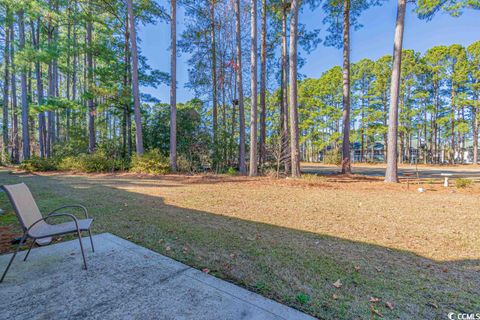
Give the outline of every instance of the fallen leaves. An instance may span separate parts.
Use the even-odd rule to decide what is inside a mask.
[[[379,311],[375,309],[373,305],[370,306],[371,313],[383,318],[383,314]]]
[[[380,317],[384,317],[384,316],[380,311],[375,308],[373,304],[377,303],[381,301],[383,299],[375,297],[370,297],[369,302],[372,303],[370,306],[370,307],[372,314],[376,315]],[[389,309],[389,310],[393,310],[394,308],[394,304],[388,301],[385,301],[385,307]]]
[[[340,279],[337,280],[337,281],[332,284],[336,289],[337,287],[337,289],[342,287],[343,284],[342,283]]]

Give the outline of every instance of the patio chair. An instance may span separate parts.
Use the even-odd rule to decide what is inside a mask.
[[[15,212],[23,230],[23,235],[0,280],[0,284],[4,279],[20,247],[29,238],[33,240],[24,259],[25,262],[36,240],[49,237],[73,233],[77,234],[80,243],[80,247],[83,259],[84,268],[87,269],[86,260],[81,235],[81,231],[87,231],[89,235],[93,253],[94,251],[93,241],[90,229],[93,219],[88,217],[87,209],[83,206],[79,205],[71,205],[63,206],[52,211],[45,217],[43,217],[29,189],[26,184],[4,185],[2,187],[7,194],[13,206]],[[85,219],[78,220],[73,214],[58,211],[68,208],[78,208],[82,209],[85,215]],[[72,221],[55,224],[47,224],[47,220],[55,217],[66,217],[72,220]]]

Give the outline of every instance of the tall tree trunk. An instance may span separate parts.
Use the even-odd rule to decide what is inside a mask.
[[[261,62],[260,71],[260,135],[259,158],[259,164],[261,165],[264,163],[266,150],[265,148],[266,140],[266,38],[267,28],[266,24],[267,16],[267,11],[266,0],[262,0],[262,6],[261,37],[261,49],[260,58]]]
[[[137,44],[135,22],[135,18],[133,8],[133,0],[127,0],[128,13],[129,19],[130,34],[131,48],[132,70],[132,89],[134,104],[134,111],[136,131],[136,151],[137,155],[142,155],[144,152],[143,140],[142,125],[140,106],[139,85],[138,68],[138,57]]]
[[[343,25],[343,93],[342,91],[343,99],[343,112],[342,116],[343,128],[342,153],[342,173],[347,174],[351,173],[350,144],[350,72],[350,0],[344,0]]]
[[[123,87],[125,99],[123,114],[122,129],[122,157],[126,159],[127,155],[131,155],[129,150],[127,154],[127,146],[128,140],[127,133],[128,123],[128,119],[130,116],[130,96],[127,88],[130,88],[129,83],[130,57],[129,59],[129,33],[128,14],[125,23],[125,27],[124,42],[125,40],[124,49],[124,68]]]
[[[221,110],[222,116],[222,131],[221,129],[222,137],[222,166],[228,165],[228,147],[227,124],[227,111],[226,113],[227,105],[227,75],[226,68],[222,66],[221,71],[221,78],[223,79],[222,84],[222,106]],[[222,52],[220,65],[223,66],[226,64],[227,48],[225,48]],[[230,84],[231,86],[231,81]]]
[[[48,121],[46,131],[45,155],[47,158],[51,156],[52,152],[54,136],[54,118],[53,111],[49,110],[47,112],[47,119]],[[54,98],[55,94],[54,78],[53,69],[54,65],[53,60],[50,60],[48,64],[48,88],[47,95],[49,99]],[[47,24],[47,29],[48,44],[50,48],[52,46],[53,38],[53,31],[54,27],[51,21]]]
[[[45,158],[46,132],[45,113],[41,110],[38,115],[38,137],[39,145],[40,157]],[[43,103],[44,95],[43,89],[43,85],[40,61],[36,59],[35,64],[35,72],[37,88],[37,102],[40,107]],[[35,31],[35,26],[33,20],[31,20],[32,45],[37,51],[39,50],[40,28],[40,20],[38,17],[37,22],[37,28]]]
[[[394,43],[393,63],[391,83],[391,93],[390,100],[389,121],[388,136],[387,167],[385,177],[385,182],[390,183],[398,183],[397,147],[398,131],[398,113],[399,93],[400,85],[401,65],[402,47],[406,6],[406,0],[398,0],[397,14],[396,23]]]
[[[362,83],[362,92],[361,111],[361,149],[360,162],[364,162],[365,144],[365,95],[366,95],[364,85],[365,80],[363,78]],[[368,151],[368,147],[367,145],[367,149]],[[368,141],[367,144],[368,146]]]
[[[479,96],[478,92],[476,93],[475,104],[472,114],[473,120],[472,122],[473,126],[473,164],[478,164],[478,146],[479,126],[479,122],[478,118],[479,110]],[[476,89],[478,87],[477,83],[476,85]],[[478,79],[477,82],[478,84]]]
[[[170,99],[170,165],[173,172],[177,172],[177,156],[176,143],[176,112],[177,114],[176,105],[176,59],[177,61],[176,52],[176,0],[171,0],[171,76]]]
[[[231,124],[230,144],[229,159],[230,160],[232,161],[228,164],[230,165],[235,162],[234,158],[235,153],[234,149],[235,141],[236,116],[236,106],[238,105],[237,92],[237,79],[234,66],[233,68],[232,66],[232,71],[231,76],[233,84],[233,88],[232,97],[233,99],[232,103]],[[234,45],[232,52],[232,57],[235,57],[235,47]]]
[[[433,161],[436,165],[439,161],[438,152],[439,151],[438,138],[438,126],[437,121],[438,117],[439,103],[438,96],[437,85],[438,84],[434,83],[434,112],[432,121],[433,131]]]
[[[5,24],[5,34],[4,59],[4,72],[3,95],[3,107],[2,130],[2,138],[3,144],[2,157],[1,161],[6,161],[6,159],[2,159],[4,154],[5,158],[8,153],[9,139],[9,133],[8,129],[9,123],[9,97],[9,83],[10,77],[9,73],[10,51],[10,27],[7,21]],[[6,9],[6,16],[8,16],[9,12],[8,6]]]
[[[388,109],[387,92],[384,92],[383,95],[383,109],[384,113],[383,122],[384,127],[387,127],[388,123]],[[386,164],[387,159],[388,147],[388,132],[387,132],[383,134],[384,146],[384,161]]]
[[[91,15],[90,15],[87,22],[86,29],[87,51],[87,70],[88,86],[89,96],[87,101],[88,113],[88,132],[89,140],[88,149],[89,153],[95,152],[96,146],[96,140],[95,121],[96,113],[94,100],[93,96],[94,78],[93,53],[93,45],[92,40],[93,24]]]
[[[236,45],[237,67],[236,73],[237,77],[238,94],[239,116],[240,143],[239,148],[239,170],[241,174],[246,174],[245,151],[245,115],[244,111],[243,90],[242,61],[241,38],[241,30],[240,7],[240,0],[235,0],[236,29]]]
[[[76,102],[77,96],[77,71],[78,61],[77,38],[77,22],[76,18],[77,10],[77,1],[74,2],[73,26],[73,55],[72,78],[72,100]],[[72,126],[76,127],[76,114],[75,110],[72,110]]]
[[[428,123],[427,114],[427,106],[425,101],[424,104],[424,116],[423,121],[424,119],[423,132],[425,144],[424,147],[424,164],[427,164],[428,162],[428,155],[429,149],[431,152],[431,142],[429,145],[428,142],[427,127]]]
[[[287,90],[288,86],[288,69],[287,42],[287,11],[289,7],[288,3],[282,2],[283,7],[282,10],[282,37],[281,60],[281,73],[281,120],[280,118],[281,126],[281,159],[283,157],[285,174],[290,174],[290,161],[291,157],[289,145],[289,125],[288,94]]]
[[[212,110],[213,122],[212,120],[213,128],[213,144],[214,154],[213,159],[215,170],[217,170],[218,162],[218,107],[217,86],[217,82],[216,43],[216,34],[215,30],[216,26],[215,21],[215,8],[216,0],[211,0],[210,12],[211,28],[210,32],[211,38],[211,47],[212,63],[211,67],[212,77]]]
[[[456,145],[455,134],[455,107],[456,91],[455,86],[456,85],[452,84],[451,97],[451,140],[450,163],[453,164],[455,163],[455,149]]]
[[[127,146],[128,156],[131,157],[133,150],[132,126],[132,102],[130,98],[126,107],[127,113]],[[128,40],[127,44],[127,54],[126,58],[127,64],[127,82],[128,88],[132,88],[132,77],[131,58],[129,44],[130,43]],[[128,38],[129,40],[130,34],[130,33],[128,33]],[[127,26],[129,25],[127,22]]]
[[[13,142],[12,154],[11,156],[14,163],[19,163],[19,145],[18,126],[17,103],[16,80],[15,52],[15,32],[14,25],[11,21],[10,28],[10,54],[11,62],[10,60],[11,68],[11,84],[12,108],[11,112],[12,120],[12,144]],[[11,20],[13,21],[13,16]]]
[[[58,59],[59,58],[55,57],[52,63],[53,73],[53,88],[54,96],[58,98],[60,96],[59,87],[59,76]],[[59,111],[55,110],[52,114],[53,118],[52,124],[52,137],[51,135],[52,140],[51,145],[53,149],[54,143],[58,141],[60,133],[59,132],[60,127],[59,122]],[[56,24],[53,30],[53,38],[54,50],[57,54],[58,51],[59,37],[59,24]],[[53,0],[54,2],[53,10],[55,13],[59,13],[59,0]]]
[[[67,100],[71,100],[71,76],[70,72],[71,64],[71,39],[72,27],[70,22],[71,20],[70,7],[68,7],[68,15],[67,38],[67,60],[66,83],[66,96]],[[65,111],[66,115],[65,140],[68,141],[69,139],[71,120],[70,114],[72,109],[68,108]]]
[[[250,159],[249,176],[256,176],[258,172],[257,151],[258,146],[257,145],[257,89],[257,0],[251,0],[251,101],[250,124]]]
[[[26,68],[22,67],[21,76],[21,85],[22,117],[22,132],[23,154],[23,159],[30,159],[30,148],[29,125],[29,112],[28,103],[27,80],[27,72]],[[19,44],[20,50],[23,50],[25,46],[25,31],[24,14],[23,10],[18,11],[19,35]]]
[[[291,5],[290,35],[289,65],[290,91],[290,118],[291,142],[291,171],[292,177],[296,178],[300,177],[300,159],[299,140],[298,121],[297,98],[297,49],[298,27],[298,16],[299,4],[298,0],[292,0]]]

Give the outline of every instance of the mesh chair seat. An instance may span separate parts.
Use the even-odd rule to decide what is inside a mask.
[[[71,222],[66,222],[58,224],[39,223],[32,228],[29,232],[29,236],[35,238],[42,238],[52,236],[60,235],[68,233],[72,233],[77,231],[77,227],[74,221],[69,221]],[[90,219],[84,219],[78,220],[78,224],[80,231],[88,231],[94,219],[88,218]]]

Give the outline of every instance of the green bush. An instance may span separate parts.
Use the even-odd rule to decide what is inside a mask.
[[[169,160],[166,156],[162,155],[158,149],[154,149],[145,153],[141,156],[134,156],[131,163],[130,172],[138,173],[155,174],[166,174],[170,172],[170,167]]]
[[[20,168],[27,171],[32,172],[40,171],[41,172],[58,170],[58,160],[55,158],[44,158],[34,157],[28,160],[25,160],[20,164]]]
[[[455,186],[458,188],[465,188],[469,187],[473,184],[473,180],[462,178],[457,178],[459,179],[455,179]]]
[[[58,165],[58,169],[62,171],[81,171],[80,168],[81,167],[79,161],[80,163],[79,158],[83,155],[78,155],[80,156],[69,156],[65,157],[60,161]]]
[[[228,168],[226,173],[229,175],[234,176],[238,174],[236,173],[238,173],[236,169],[232,167],[230,167]]]
[[[117,159],[109,157],[102,151],[98,151],[92,154],[81,154],[77,156],[68,156],[62,159],[57,167],[61,170],[68,171],[84,172],[86,173],[105,172],[110,172],[124,170],[128,167],[125,161],[121,159]]]
[[[324,164],[327,164],[340,165],[342,161],[341,156],[341,152],[337,149],[334,149],[327,151],[324,153],[324,157],[323,160]]]

